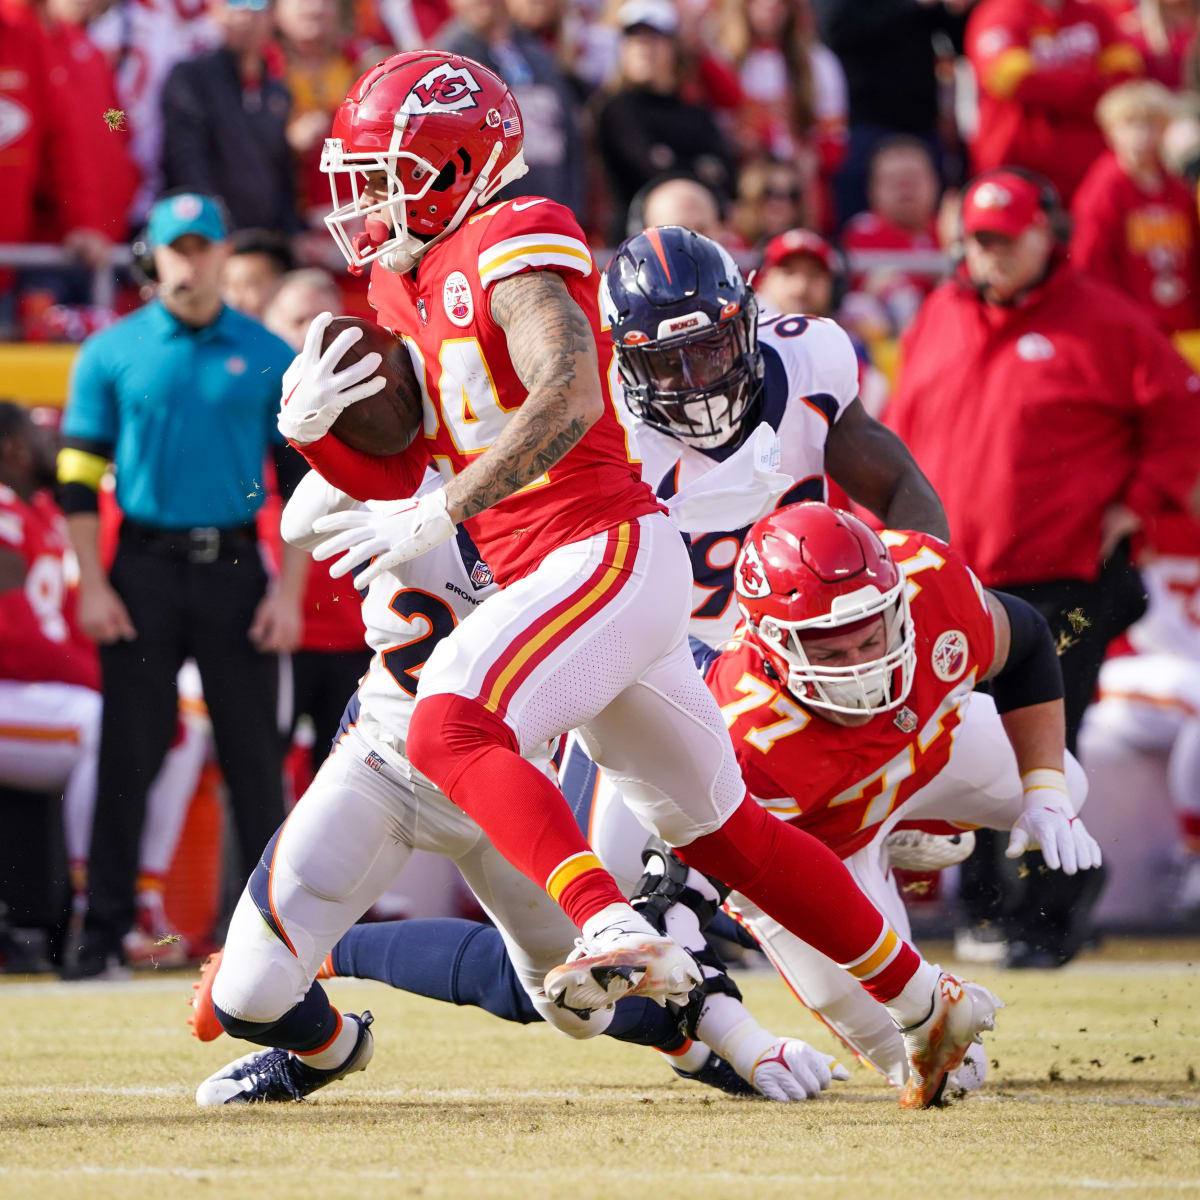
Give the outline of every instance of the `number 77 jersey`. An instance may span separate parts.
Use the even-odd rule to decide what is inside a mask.
[[[913,684],[904,704],[854,728],[835,724],[803,706],[766,669],[762,652],[741,631],[730,648],[712,660],[705,679],[722,709],[748,790],[769,811],[806,829],[844,858],[869,843],[881,822],[947,766],[972,688],[991,665],[995,649],[992,619],[983,588],[973,574],[945,543],[927,534],[886,531],[880,535],[904,574],[917,645]]]
[[[617,388],[611,338],[602,325],[598,303],[599,275],[581,229],[569,209],[544,198],[528,197],[483,208],[426,253],[415,271],[401,276],[378,267],[372,271],[370,298],[382,324],[404,338],[425,391],[424,435],[432,460],[447,481],[492,446],[523,404],[527,394],[510,357],[506,332],[491,318],[491,288],[501,280],[529,271],[550,270],[561,276],[570,295],[586,317],[595,340],[604,412],[578,443],[542,475],[467,522],[472,536],[502,584],[529,573],[550,551],[661,508],[642,478],[624,408],[613,402]]]

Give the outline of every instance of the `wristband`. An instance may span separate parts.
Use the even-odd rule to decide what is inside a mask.
[[[1068,787],[1064,771],[1052,768],[1034,768],[1021,775],[1021,781],[1026,808],[1057,802],[1062,802],[1073,811]]]

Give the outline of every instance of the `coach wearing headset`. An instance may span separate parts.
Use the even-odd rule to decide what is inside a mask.
[[[257,543],[255,517],[265,497],[262,471],[270,450],[285,499],[305,466],[274,429],[283,373],[293,354],[282,340],[221,302],[218,282],[227,252],[225,221],[219,204],[205,194],[183,193],[161,199],[150,212],[145,238],[156,278],[156,299],[83,344],[72,374],[58,472],[72,542],[80,563],[79,624],[100,646],[104,705],[86,923],[73,974],[98,976],[120,960],[122,938],[133,922],[137,856],[148,785],[162,762],[176,726],[176,673],[187,656],[198,665],[236,824],[243,874],[248,875],[283,816],[278,715],[278,654],[290,652],[298,641],[307,557],[285,547],[280,577],[270,581]],[[110,460],[116,466],[116,499],[123,515],[116,557],[107,575],[98,552],[98,490]]]
[[[1006,167],[978,177],[965,191],[962,214],[964,257],[956,275],[929,296],[902,340],[900,379],[883,418],[906,442],[945,504],[954,544],[986,586],[1015,593],[1043,612],[1058,640],[1065,686],[1067,741],[1072,750],[1108,644],[1144,610],[1144,593],[1129,556],[1129,538],[1161,512],[1190,506],[1200,467],[1200,381],[1145,312],[1125,295],[1072,269],[1066,258],[1067,222],[1051,184],[1034,174]],[[1054,966],[1072,957],[1083,934],[1088,890],[1099,892],[1095,872],[1080,872],[1080,892],[1050,893],[1059,883],[1032,871],[1027,896],[1009,926],[1009,965]]]

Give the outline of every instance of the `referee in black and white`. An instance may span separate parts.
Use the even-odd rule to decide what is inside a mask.
[[[63,504],[80,567],[79,624],[101,647],[103,710],[98,786],[83,941],[67,953],[67,972],[74,977],[100,976],[120,965],[122,938],[134,922],[137,861],[147,792],[175,733],[176,673],[188,656],[197,662],[222,770],[228,787],[245,877],[283,818],[278,655],[289,653],[299,640],[307,556],[285,545],[279,578],[269,578],[258,543],[254,518],[265,497],[262,470],[270,454],[285,500],[306,469],[300,457],[282,443],[274,425],[283,375],[293,351],[264,327],[221,303],[218,280],[228,249],[222,208],[211,197],[187,192],[162,199],[152,208],[146,233],[158,284],[154,301],[84,343],[73,370],[58,467]],[[97,492],[111,461],[116,467],[116,498],[123,515],[116,558],[106,575],[98,551]]]

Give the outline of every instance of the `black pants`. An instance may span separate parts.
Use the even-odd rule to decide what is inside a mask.
[[[963,903],[972,922],[1003,921],[1011,938],[1070,957],[1086,932],[1086,917],[1100,893],[1104,870],[1081,872],[1071,877],[1046,869],[1039,852],[1026,855],[1021,861],[1027,870],[1023,882],[1002,856],[1008,835],[982,830],[977,833],[977,850],[963,866],[961,881]],[[1147,599],[1140,577],[1130,563],[1128,544],[1124,542],[1105,563],[1097,581],[1062,580],[1003,588],[1030,603],[1046,618],[1059,648],[1064,685],[1067,747],[1074,753],[1084,714],[1092,701],[1108,645],[1144,613]]]
[[[292,671],[294,695],[293,716],[307,715],[313,723],[315,736],[312,752],[313,769],[318,768],[330,751],[332,742],[337,733],[346,704],[356,689],[371,660],[372,652],[365,647],[351,651],[300,650],[292,654]]]
[[[280,737],[277,726],[278,658],[255,649],[247,635],[268,580],[256,549],[250,547],[238,557],[198,563],[154,549],[121,544],[109,579],[127,608],[138,637],[101,647],[103,706],[96,809],[89,864],[87,929],[90,943],[114,951],[134,920],[136,876],[147,791],[174,737],[177,715],[176,675],[185,658],[193,657],[198,665],[220,765],[229,790],[244,879],[249,877],[261,852],[283,819]]]

